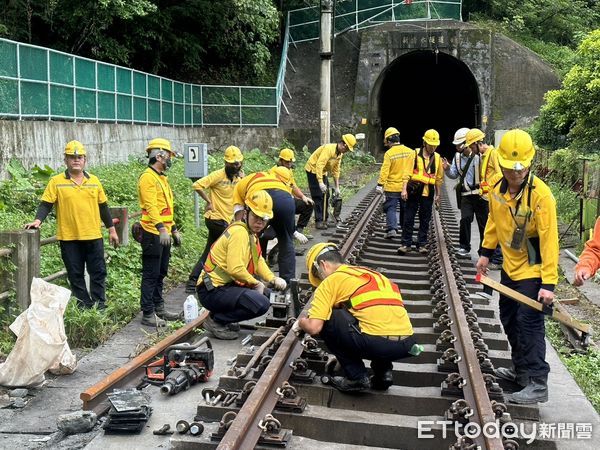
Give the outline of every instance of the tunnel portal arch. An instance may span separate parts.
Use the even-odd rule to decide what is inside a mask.
[[[429,51],[412,51],[395,59],[379,76],[372,93],[372,109],[378,125],[374,131],[375,147],[379,153],[385,151],[382,143],[384,129],[393,126],[400,131],[402,143],[412,148],[421,147],[423,132],[432,127],[440,133],[441,144],[438,150],[444,157],[450,157],[455,152],[452,143],[454,132],[460,127],[481,127],[481,104],[478,84],[469,67],[462,61],[446,53]]]

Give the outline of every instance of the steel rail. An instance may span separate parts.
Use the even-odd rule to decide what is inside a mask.
[[[302,352],[302,345],[291,329],[279,347],[272,359],[228,429],[217,448],[219,450],[235,450],[240,449],[245,450],[255,447],[262,433],[259,423],[266,415],[271,413],[276,404],[279,397],[276,392],[277,388],[290,377],[293,369],[291,365]],[[344,258],[348,256],[363,230],[376,211],[381,199],[381,193],[376,195],[340,248],[340,252]],[[306,313],[310,304],[310,300],[301,313]]]
[[[197,327],[201,325],[208,316],[208,310],[193,321],[186,325],[148,349],[89,388],[80,394],[80,398],[83,402],[83,410],[92,410],[99,415],[103,414],[108,408],[106,393],[109,389],[128,387],[133,387],[140,384],[143,373],[143,367],[165,351],[170,346],[185,341],[191,338],[194,331]]]
[[[448,313],[451,319],[450,327],[453,334],[457,339],[454,343],[454,347],[460,357],[457,363],[460,375],[466,383],[463,387],[464,398],[472,409],[474,415],[469,419],[483,427],[489,423],[496,423],[496,418],[487,391],[476,352],[471,335],[451,263],[442,228],[442,223],[439,210],[435,210],[433,216],[436,240],[439,252],[443,275],[445,279],[445,285],[448,292]],[[478,437],[473,440],[484,450],[503,450],[504,446],[501,438],[488,433],[479,433]]]

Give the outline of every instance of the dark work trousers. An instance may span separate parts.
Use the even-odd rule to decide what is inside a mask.
[[[313,206],[306,203],[300,199],[294,198],[295,206],[295,211],[296,215],[299,215],[297,223],[295,229],[300,232],[307,226],[310,220],[313,210]]]
[[[371,360],[371,367],[375,374],[380,374],[388,370],[392,369],[394,361],[410,356],[409,352],[416,341],[412,336],[403,340],[393,341],[382,337],[365,334],[360,331],[358,320],[347,310],[341,309],[333,309],[330,319],[325,322],[320,334],[330,352],[334,354],[350,380],[360,379],[368,374],[364,364],[363,359]]]
[[[171,248],[160,245],[159,236],[148,232],[144,230],[142,236],[142,269],[141,292],[141,308],[144,314],[149,314],[164,307],[163,290],[163,281],[167,274],[169,264]]]
[[[236,323],[258,317],[266,313],[271,305],[269,300],[270,290],[266,289],[264,294],[260,294],[258,291],[245,287],[238,286],[234,284],[230,284],[215,288],[211,291],[207,291],[203,283],[197,286],[196,291],[201,304],[210,311],[212,318],[217,322],[223,324]]]
[[[93,307],[96,301],[100,305],[104,305],[105,301],[105,282],[107,273],[105,264],[103,238],[89,240],[60,241],[61,254],[67,273],[68,280],[70,285],[73,296],[77,298],[78,306],[88,308]],[[90,278],[90,293],[88,293],[85,281],[84,273],[86,267]]]
[[[278,257],[279,275],[282,278],[289,284],[290,280],[295,277],[296,269],[296,261],[293,240],[293,234],[295,230],[295,207],[294,200],[288,192],[280,189],[266,189],[273,201],[273,219],[269,222],[275,233],[278,241],[279,251]]]
[[[399,222],[401,227],[404,220],[404,213],[405,203],[401,197],[401,192],[389,192],[385,191],[385,201],[383,205],[383,209],[386,215],[386,231],[398,230],[398,224]],[[398,219],[397,207],[398,203],[400,206],[400,213],[399,215],[400,219],[398,223]]]
[[[419,218],[419,224],[417,248],[425,246],[427,242],[427,238],[432,212],[434,197],[432,193],[428,197],[420,196],[409,196],[405,205],[404,220],[402,234],[402,245],[410,248],[412,245],[412,238],[415,218],[418,210]],[[430,193],[434,188],[430,187]]]
[[[499,306],[501,322],[511,346],[511,356],[513,364],[518,373],[526,373],[531,377],[547,378],[550,368],[545,359],[546,352],[544,314],[508,298],[500,294]],[[505,272],[501,270],[501,283],[519,292],[532,299],[537,300],[538,294],[541,284],[541,279],[534,278],[515,281],[509,278]]]
[[[461,212],[459,238],[459,243],[460,247],[468,251],[471,251],[471,228],[474,216],[475,217],[479,232],[480,240],[479,249],[483,241],[484,232],[489,212],[488,207],[488,202],[483,199],[478,195],[468,195],[462,197],[460,211]]]
[[[324,210],[324,201],[325,199],[328,205],[330,200],[329,189],[329,184],[327,176],[323,176],[323,182],[327,187],[327,192],[324,194],[321,190],[315,174],[307,171],[307,180],[311,196],[314,202],[315,220],[317,222],[322,222],[328,220],[328,211]]]
[[[204,263],[210,251],[212,244],[217,240],[227,227],[228,223],[223,220],[214,220],[205,218],[205,224],[208,230],[208,234],[204,251],[189,276],[189,281],[196,283],[203,268]]]
[[[275,231],[272,226],[268,225],[260,236],[259,241],[261,248],[261,252],[264,258],[265,256],[266,258],[267,252],[268,242],[276,237],[276,235]],[[278,246],[279,244],[275,245]]]

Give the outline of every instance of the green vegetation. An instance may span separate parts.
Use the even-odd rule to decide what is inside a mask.
[[[107,307],[104,312],[78,309],[75,301],[70,301],[65,314],[65,326],[70,345],[76,348],[87,348],[96,346],[130,321],[139,312],[139,290],[141,267],[141,251],[139,245],[131,239],[129,246],[116,249],[106,246],[108,271],[107,284]],[[176,198],[176,221],[182,234],[183,246],[173,249],[166,289],[187,280],[189,272],[204,248],[206,231],[203,225],[197,230],[194,225],[193,206],[193,194],[190,180],[184,177],[182,162],[177,161],[169,172],[169,179]],[[0,182],[0,229],[16,229],[33,219],[42,192],[52,170],[36,169],[29,173],[17,162],[13,160],[10,164],[11,181]],[[89,168],[102,181],[111,206],[127,206],[130,212],[138,211],[137,196],[137,175],[145,169],[144,162],[133,159],[128,162]],[[343,193],[349,197],[359,188],[359,184],[376,170],[374,157],[357,152],[345,155],[342,165],[342,183],[351,179],[358,181]],[[277,148],[271,148],[266,152],[256,149],[245,152],[244,169],[247,174],[256,171],[266,170],[275,165],[280,148],[292,146],[287,142]],[[7,354],[14,342],[14,336],[7,327],[20,311],[0,304],[0,353]],[[42,246],[41,275],[46,276],[64,269],[57,244]],[[295,180],[307,194],[304,166],[310,154],[309,150],[305,147],[296,154]],[[52,213],[41,227],[43,238],[53,236],[55,231],[55,220]],[[209,171],[222,167],[222,154],[209,156]],[[5,260],[0,263],[0,271],[12,272],[13,267]],[[65,278],[53,282],[67,286]]]
[[[600,351],[595,347],[590,348],[587,354],[574,353],[567,344],[558,323],[551,320],[546,320],[546,333],[553,346],[559,354],[560,358],[592,404],[598,413],[600,413],[600,373],[597,368],[600,367]]]
[[[0,4],[0,37],[39,45],[152,73],[186,82],[218,84],[261,84],[272,83],[272,74],[270,70],[271,52],[279,37],[279,13],[272,0],[176,0],[172,1],[150,0],[56,0],[52,1],[32,0],[2,0]]]

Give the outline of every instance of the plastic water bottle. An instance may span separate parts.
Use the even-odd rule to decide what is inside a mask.
[[[183,306],[185,322],[190,323],[198,317],[199,312],[199,308],[198,303],[194,295],[189,295],[186,299]]]

